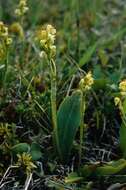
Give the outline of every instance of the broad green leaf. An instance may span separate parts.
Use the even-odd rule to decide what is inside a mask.
[[[58,111],[57,118],[57,125],[58,143],[60,157],[62,161],[68,161],[68,157],[69,157],[73,142],[74,139],[77,131],[79,127],[81,118],[81,107],[82,97],[82,93],[80,90],[76,90],[71,96],[66,97],[62,103],[61,104]]]
[[[13,150],[11,151],[15,154],[26,152],[29,152],[30,150],[30,146],[26,143],[20,143],[15,145],[14,145],[11,150]]]
[[[126,160],[125,159],[121,159],[117,161],[113,161],[103,165],[104,166],[97,167],[96,171],[95,172],[96,175],[101,176],[108,175],[112,175],[117,174],[121,172],[125,169],[126,169]]]
[[[120,146],[121,149],[123,154],[123,157],[126,158],[126,127],[123,123],[120,128],[119,134]]]
[[[124,159],[120,159],[120,160],[108,162],[108,163],[102,165],[99,163],[95,163],[90,165],[86,165],[80,169],[80,173],[79,176],[81,176],[85,178],[93,176],[99,177],[107,175],[115,175],[120,173],[125,172],[126,168],[126,160]]]
[[[33,160],[35,161],[36,160],[40,160],[38,159],[42,158],[42,154],[41,149],[39,145],[40,144],[38,144],[34,142],[33,142],[31,146],[31,152],[30,152]]]

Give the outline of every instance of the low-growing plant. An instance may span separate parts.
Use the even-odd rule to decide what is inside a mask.
[[[0,123],[0,139],[1,137],[0,144],[0,150],[2,155],[2,153],[4,154],[11,153],[11,147],[17,142],[15,130],[15,125],[13,124],[11,125],[7,123]]]

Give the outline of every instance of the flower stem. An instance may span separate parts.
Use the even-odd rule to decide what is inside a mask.
[[[6,84],[7,80],[6,82],[7,78],[8,66],[8,59],[9,53],[7,49],[6,55],[5,66],[4,77],[3,81],[3,85],[4,95],[6,92]]]
[[[50,70],[51,86],[51,104],[52,120],[53,127],[54,137],[54,143],[56,143],[57,149],[60,155],[59,142],[58,137],[57,122],[57,116],[56,101],[56,94],[57,88],[56,90],[57,85],[56,80],[56,68],[55,61],[52,59],[50,59]]]
[[[52,116],[52,120],[54,129],[57,128],[57,121],[56,117],[57,119],[56,110],[56,68],[54,60],[50,60],[50,64],[51,74],[50,72],[51,78],[51,102]]]
[[[80,131],[80,140],[79,153],[79,166],[81,164],[82,152],[83,139],[84,135],[84,121],[85,107],[85,96],[83,93],[81,108],[81,118]]]

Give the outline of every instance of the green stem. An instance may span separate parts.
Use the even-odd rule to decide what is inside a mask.
[[[7,49],[6,54],[5,66],[4,77],[3,82],[3,86],[4,94],[6,94],[6,82],[8,69],[8,59],[9,53]]]
[[[57,122],[56,107],[56,69],[55,64],[53,60],[51,60],[50,63],[50,67],[51,71],[50,76],[51,74],[51,102],[52,116],[53,128],[56,129],[57,129]]]
[[[80,131],[80,140],[79,153],[79,166],[81,164],[82,152],[83,139],[84,135],[84,121],[85,107],[85,96],[83,93],[81,108],[81,118]]]
[[[56,101],[56,94],[57,88],[56,90],[57,85],[56,80],[56,67],[55,63],[53,59],[50,59],[50,70],[51,86],[51,104],[52,120],[53,127],[54,137],[54,142],[56,143],[57,149],[60,155],[59,142],[58,137],[57,122],[57,116]]]

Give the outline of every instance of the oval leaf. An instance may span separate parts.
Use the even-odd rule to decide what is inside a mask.
[[[39,160],[42,156],[41,148],[40,148],[39,144],[38,144],[34,142],[33,142],[31,146],[31,154],[32,158],[34,161]]]
[[[68,161],[68,157],[69,157],[73,142],[74,139],[78,128],[80,124],[81,116],[81,108],[82,96],[82,92],[79,90],[78,90],[75,92],[70,96],[66,97],[62,103],[61,104],[58,111],[57,118],[57,125],[58,143],[60,144],[58,144],[60,152],[59,153],[62,161]]]
[[[21,143],[14,145],[12,148],[12,152],[15,154],[26,152],[29,152],[30,148],[30,146],[26,143]]]
[[[97,174],[95,175],[101,176],[108,175],[112,175],[117,174],[121,172],[125,169],[126,169],[126,160],[122,159],[115,161],[108,162],[110,163],[104,164],[104,165],[97,168],[95,172]]]

